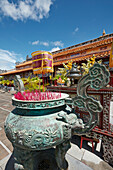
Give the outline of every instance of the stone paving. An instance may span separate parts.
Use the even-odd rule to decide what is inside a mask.
[[[11,154],[13,150],[12,144],[10,142],[7,138],[4,131],[4,123],[7,116],[14,107],[13,108],[11,98],[12,94],[7,92],[4,93],[0,91],[0,162],[1,168],[0,170],[4,168],[4,164],[7,162],[5,160],[10,157]]]
[[[110,166],[105,162],[97,156],[83,148],[81,149],[76,145],[72,143],[72,147],[71,148],[68,152],[66,156],[66,157],[69,162],[69,166],[68,170],[92,170],[90,169],[97,170],[113,170],[113,168]],[[4,131],[4,123],[7,116],[13,108],[11,98],[14,93],[15,92],[9,92],[11,93],[5,92],[4,94],[1,90],[0,92],[0,170],[6,170],[5,167],[7,162],[11,156],[13,149],[12,145],[8,139],[7,138]],[[7,170],[11,170],[13,169],[9,169]],[[71,165],[70,163],[71,161]]]

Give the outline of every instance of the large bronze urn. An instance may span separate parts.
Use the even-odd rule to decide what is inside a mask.
[[[35,101],[18,100],[13,97],[12,100],[12,104],[16,107],[8,116],[5,123],[5,131],[8,138],[11,142],[14,148],[14,161],[15,159],[14,168],[16,170],[52,170],[56,170],[60,169],[65,170],[68,168],[68,164],[65,159],[65,155],[67,151],[70,147],[70,140],[73,134],[77,133],[81,134],[85,133],[95,127],[98,121],[98,114],[102,109],[100,102],[96,100],[87,94],[87,90],[86,89],[90,86],[97,90],[108,84],[109,80],[109,73],[106,68],[102,65],[97,63],[90,69],[88,74],[78,81],[77,95],[75,98],[71,99],[70,100],[68,94],[61,93],[58,99],[49,100]],[[69,105],[72,105],[87,109],[90,115],[90,119],[88,123],[84,124],[82,120],[77,118],[76,114],[73,111]],[[17,82],[21,91],[22,84],[21,79],[17,78]]]

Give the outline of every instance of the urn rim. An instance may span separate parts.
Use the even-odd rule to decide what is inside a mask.
[[[39,100],[22,100],[16,99],[13,95],[12,100],[18,101],[16,102],[20,102],[27,103],[25,102],[32,103],[42,103],[47,102],[56,101],[68,98],[69,96],[69,94],[65,93],[61,93],[61,97],[57,99],[43,100],[37,101]],[[60,93],[53,92],[53,93],[58,94]],[[42,91],[42,93],[43,93],[43,92]]]
[[[13,95],[12,100],[12,105],[15,106],[17,107],[15,108],[27,109],[29,109],[38,110],[36,109],[40,110],[49,109],[56,108],[56,107],[60,109],[61,109],[60,106],[61,107],[65,106],[66,102],[66,100],[69,96],[69,95],[65,93],[61,93],[61,97],[57,99],[43,100],[38,101],[34,100],[20,100],[16,99]],[[60,93],[55,93],[58,94]]]

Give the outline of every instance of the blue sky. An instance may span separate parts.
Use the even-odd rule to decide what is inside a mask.
[[[19,61],[21,62],[25,60],[27,55],[31,58],[31,53],[35,51],[40,50],[52,51],[60,49],[86,41],[91,39],[96,38],[102,35],[103,30],[104,28],[107,34],[113,33],[113,0],[0,0],[0,69],[7,69],[7,70],[15,68],[15,62]]]

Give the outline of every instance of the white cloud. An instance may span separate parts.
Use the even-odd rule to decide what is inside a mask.
[[[23,57],[20,57],[19,60],[19,62],[23,62],[24,61]]]
[[[13,51],[12,53],[6,50],[0,49],[0,60],[4,60],[14,63],[16,62],[15,57],[15,53]]]
[[[0,63],[0,69],[3,70],[10,70],[15,68],[15,64],[12,63],[4,60],[1,60]]]
[[[49,15],[50,8],[53,3],[52,4],[52,0],[23,0],[25,1],[21,0],[18,0],[16,3],[10,2],[7,0],[0,0],[0,14],[7,17],[10,17],[14,20],[19,20],[24,21],[22,20],[30,19],[34,20],[39,21],[45,17],[48,17]]]
[[[33,43],[29,42],[33,45],[38,45],[49,46],[49,42],[45,42],[37,40],[38,41],[31,42]]]
[[[40,42],[41,45],[45,46],[49,46],[49,43],[47,42]]]
[[[52,52],[60,50],[60,48],[59,47],[55,47],[49,52]]]
[[[32,42],[32,45],[38,45],[39,44],[39,40]]]
[[[55,46],[58,46],[63,47],[65,45],[60,41],[55,41],[51,43]]]
[[[35,45],[39,45],[48,46],[53,45],[51,46],[56,46],[59,47],[57,46],[63,47],[64,45],[65,44],[60,41],[48,42],[50,41],[46,42],[37,40],[33,42],[30,44]]]
[[[15,68],[16,57],[20,57],[20,55],[18,54],[13,53],[15,52],[11,52],[7,50],[0,49],[0,69],[7,70]],[[22,56],[21,59],[22,61]]]
[[[78,26],[75,30],[76,33],[79,29]]]
[[[80,28],[76,27],[73,33],[75,34],[75,33],[79,31],[79,29]]]

